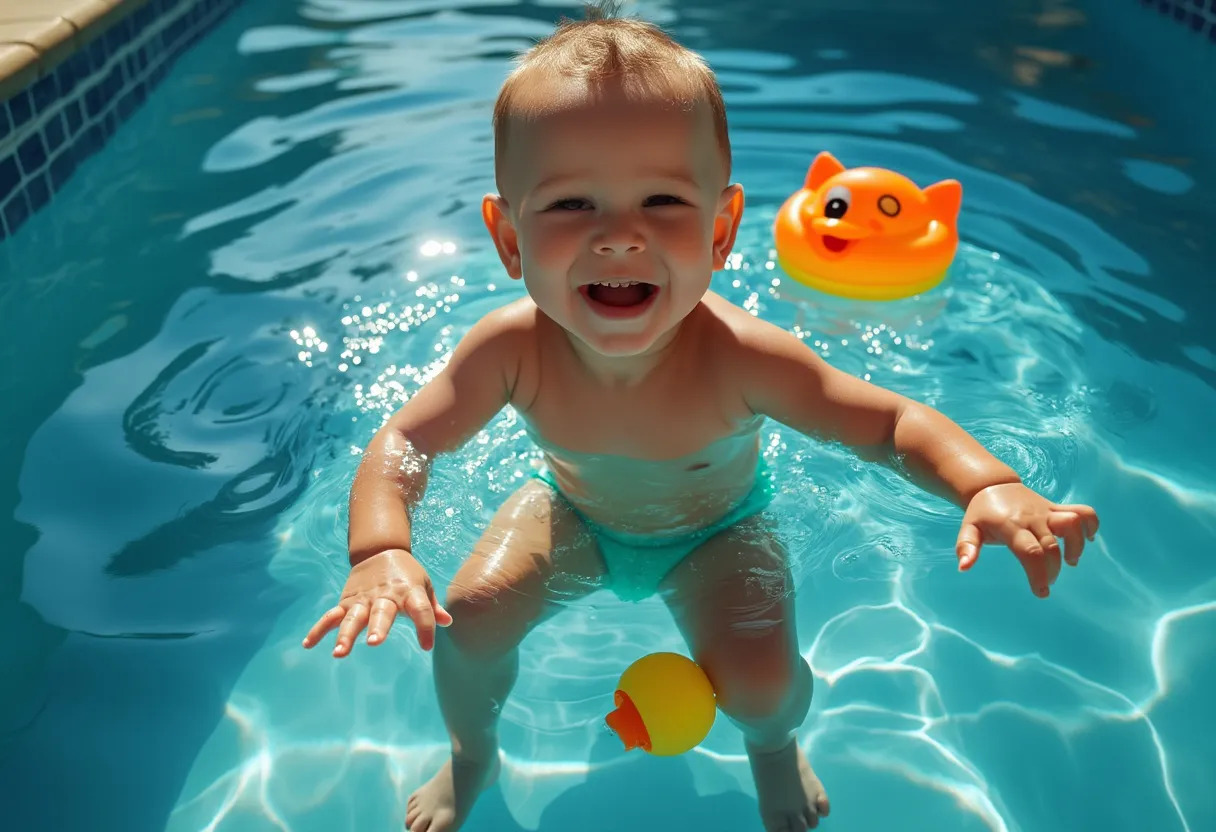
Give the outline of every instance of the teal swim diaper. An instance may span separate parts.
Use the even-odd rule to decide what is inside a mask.
[[[595,537],[607,571],[610,588],[622,600],[638,602],[656,593],[663,579],[688,555],[711,537],[743,520],[760,513],[770,504],[775,490],[770,473],[760,457],[752,489],[735,506],[717,521],[705,527],[688,532],[669,535],[628,533],[607,528],[589,518],[567,500],[568,504]],[[544,467],[532,475],[566,499],[548,468]]]

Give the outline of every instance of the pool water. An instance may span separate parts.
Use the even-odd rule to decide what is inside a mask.
[[[1094,504],[1103,530],[1046,601],[1034,598],[1012,554],[989,546],[969,575],[955,571],[953,546],[962,512],[884,470],[769,424],[764,450],[782,483],[774,505],[795,560],[800,640],[817,678],[814,705],[800,736],[834,803],[824,830],[1216,830],[1213,687],[1216,683],[1216,451],[1210,443],[1216,402],[1213,146],[1169,90],[1152,97],[1083,5],[1017,0],[994,10],[947,0],[859,0],[811,14],[803,1],[643,0],[628,7],[704,53],[719,73],[731,115],[736,174],[749,199],[733,260],[713,287],[756,314],[796,331],[835,365],[933,405],[968,429],[1051,500]],[[4,355],[0,575],[0,804],[14,830],[311,830],[399,828],[407,796],[443,762],[446,744],[429,668],[408,627],[340,662],[299,642],[345,580],[345,497],[362,447],[390,411],[423,382],[477,317],[522,292],[504,276],[479,219],[479,197],[493,189],[490,107],[511,58],[576,4],[437,0],[262,0],[244,5],[187,56],[107,149],[83,165],[64,194],[0,247],[0,354]],[[603,592],[575,604],[525,641],[519,685],[503,711],[504,774],[470,817],[469,830],[759,829],[753,789],[737,731],[721,719],[698,751],[669,760],[624,753],[602,723],[618,673],[646,651],[684,648],[660,601],[628,605]],[[951,176],[964,182],[963,245],[946,284],[918,299],[875,305],[815,298],[774,269],[769,226],[821,148],[848,164],[894,167],[922,185]],[[416,525],[416,551],[444,587],[497,504],[526,477],[537,454],[508,410],[458,453],[440,460]]]

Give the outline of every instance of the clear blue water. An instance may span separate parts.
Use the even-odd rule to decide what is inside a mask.
[[[773,427],[767,451],[784,484],[776,504],[797,561],[799,634],[816,676],[815,704],[801,736],[835,803],[824,830],[1214,830],[1212,687],[1216,680],[1216,452],[1209,443],[1215,408],[1213,145],[1180,87],[1162,88],[1111,33],[1132,28],[1173,43],[1149,22],[1113,25],[1066,3],[868,2],[810,15],[803,0],[643,2],[632,7],[708,55],[726,87],[739,179],[749,201],[732,268],[715,277],[716,289],[768,319],[799,330],[836,365],[931,403],[968,428],[1052,499],[1095,504],[1103,532],[1044,602],[1033,597],[1012,555],[987,548],[973,573],[957,574],[951,550],[961,513],[882,470]],[[178,64],[164,86],[55,202],[0,248],[0,352],[4,359],[0,497],[0,803],[14,830],[319,830],[399,828],[407,795],[440,764],[446,747],[426,656],[406,629],[342,662],[299,646],[308,625],[334,600],[344,578],[345,494],[363,443],[481,313],[519,295],[502,275],[476,210],[492,183],[489,111],[511,55],[576,7],[553,2],[262,0],[247,4]],[[738,734],[722,719],[698,752],[666,760],[623,754],[602,724],[618,673],[644,651],[683,648],[659,601],[627,606],[605,593],[575,605],[525,642],[521,679],[504,713],[505,776],[473,812],[471,830],[758,829],[754,799]],[[851,164],[888,165],[924,184],[950,176],[964,182],[963,247],[946,285],[922,298],[883,306],[825,302],[794,292],[771,266],[770,220],[820,148]],[[417,548],[443,586],[495,506],[524,474],[535,452],[508,411],[464,450],[440,462],[418,524]]]

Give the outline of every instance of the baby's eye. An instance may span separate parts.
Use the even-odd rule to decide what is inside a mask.
[[[668,194],[656,194],[648,197],[645,202],[646,206],[661,205],[667,205],[686,204],[686,201],[676,196]]]
[[[587,200],[579,198],[569,198],[556,201],[549,206],[546,210],[555,211],[581,211],[591,206]]]

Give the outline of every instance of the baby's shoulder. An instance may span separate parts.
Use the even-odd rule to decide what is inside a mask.
[[[799,341],[794,334],[749,312],[714,293],[709,293],[705,299],[705,307],[709,315],[709,339],[720,352],[718,357],[741,358],[770,353],[775,350],[789,349],[790,344]]]
[[[519,406],[522,401],[530,401],[535,396],[538,377],[538,357],[542,351],[538,346],[538,340],[543,336],[540,312],[530,298],[525,297],[490,311],[475,323],[462,340],[462,347],[471,354],[476,353],[485,357],[478,365],[501,374],[510,394],[511,403]]]
[[[523,298],[489,311],[475,322],[463,339],[470,346],[482,346],[504,350],[524,349],[531,340],[535,339],[537,330],[536,307],[528,298]]]

